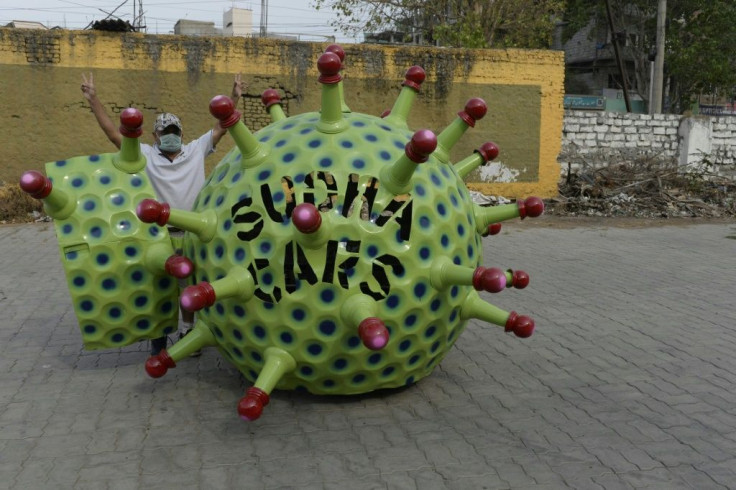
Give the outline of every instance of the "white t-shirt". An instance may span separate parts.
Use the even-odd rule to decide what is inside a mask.
[[[172,209],[191,210],[195,199],[205,182],[204,165],[205,157],[216,150],[212,144],[212,129],[199,138],[181,146],[181,151],[172,162],[162,154],[158,147],[146,144],[141,144],[141,150],[147,161],[146,171],[159,201],[168,203]]]

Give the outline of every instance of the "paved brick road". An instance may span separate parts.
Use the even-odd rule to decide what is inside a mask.
[[[589,227],[560,230],[527,222],[505,225],[503,234],[486,240],[486,264],[525,269],[533,278],[524,291],[509,290],[493,297],[498,306],[531,315],[539,326],[534,336],[522,341],[492,326],[472,322],[437,370],[414,386],[394,393],[346,398],[328,398],[276,392],[259,422],[243,423],[234,410],[246,387],[235,370],[214,351],[183,361],[163,379],[151,380],[142,370],[147,354],[144,343],[115,351],[83,351],[50,224],[0,226],[0,488],[35,489],[235,488],[364,489],[515,489],[736,488],[736,223],[637,229]]]

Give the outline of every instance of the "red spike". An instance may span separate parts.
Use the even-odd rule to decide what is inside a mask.
[[[415,65],[408,69],[405,75],[405,80],[402,84],[402,86],[407,86],[417,91],[420,91],[420,86],[424,81],[426,77],[426,72],[422,67]]]
[[[337,55],[342,63],[343,61],[344,63],[345,56],[345,52],[341,45],[335,44],[330,44],[325,50],[325,52],[333,53]]]
[[[193,273],[194,266],[190,259],[180,255],[172,255],[165,261],[165,271],[170,275],[179,278],[187,278]]]
[[[501,269],[495,268],[490,268],[478,267],[475,271],[473,277],[473,285],[476,290],[483,290],[490,293],[496,293],[505,289],[507,285],[505,273]]]
[[[210,114],[220,121],[220,126],[224,129],[230,128],[240,121],[241,113],[235,109],[235,106],[231,98],[224,95],[218,95],[211,99],[209,106]]]
[[[22,176],[19,183],[21,189],[35,199],[45,199],[51,192],[53,187],[50,180],[39,172],[35,171],[27,171]]]
[[[296,228],[301,232],[307,234],[312,234],[319,230],[322,223],[321,215],[318,209],[311,203],[302,203],[295,207],[292,213],[291,219]]]
[[[216,297],[214,289],[208,282],[204,281],[194,285],[188,286],[182,291],[180,301],[182,308],[188,311],[194,312],[213,305],[216,301]]]
[[[142,129],[143,117],[141,111],[135,108],[127,108],[121,112],[120,119],[121,125],[119,128],[120,135],[131,138],[137,138],[141,136],[143,131]]]
[[[480,98],[471,98],[466,104],[463,111],[458,112],[458,116],[470,127],[474,127],[476,121],[482,119],[485,115],[487,111],[487,106],[484,100]]]
[[[317,66],[320,73],[319,82],[325,84],[334,84],[341,81],[342,77],[339,73],[341,66],[341,62],[339,56],[333,53],[327,52],[322,54],[318,60]]]
[[[480,154],[484,161],[486,163],[493,160],[498,156],[499,152],[499,148],[495,143],[491,142],[486,142],[479,148],[475,151]]]
[[[405,147],[405,153],[410,160],[416,163],[423,163],[427,161],[429,156],[437,147],[437,136],[430,130],[425,129],[416,131],[409,142]]]
[[[524,315],[519,315],[513,310],[510,314],[505,326],[505,331],[507,332],[512,331],[517,336],[521,338],[527,338],[531,336],[534,330],[535,325],[533,320],[529,317]]]
[[[370,317],[363,320],[360,324],[358,329],[358,333],[364,346],[371,350],[380,350],[385,347],[389,340],[389,333],[383,321],[375,317]]]
[[[245,397],[241,398],[238,405],[238,411],[239,415],[243,420],[252,421],[258,419],[261,415],[264,407],[269,403],[270,399],[269,395],[259,388],[254,386],[247,389]]]
[[[522,201],[517,201],[517,205],[519,209],[519,213],[521,220],[528,216],[532,218],[537,217],[543,214],[544,208],[544,203],[540,198],[536,197],[530,197]]]
[[[506,286],[509,287],[513,287],[517,289],[523,289],[528,286],[530,280],[529,275],[525,272],[521,270],[517,270],[512,272],[512,279],[511,283]]]
[[[482,276],[486,269],[486,268],[481,266],[476,268],[473,275],[472,280],[473,287],[477,290],[483,290],[482,280]]]
[[[486,232],[481,235],[484,236],[495,235],[499,233],[500,233],[502,227],[501,223],[493,223],[488,226]]]
[[[136,214],[143,223],[155,223],[163,227],[168,222],[170,215],[170,206],[166,203],[160,203],[153,199],[145,199],[140,202],[136,208]]]
[[[267,89],[262,93],[261,100],[264,105],[266,109],[275,104],[281,104],[281,99],[280,95],[278,91],[274,89]]]
[[[145,365],[145,369],[148,375],[153,378],[159,378],[166,374],[169,368],[175,368],[176,364],[173,360],[165,349],[158,354],[147,359]]]

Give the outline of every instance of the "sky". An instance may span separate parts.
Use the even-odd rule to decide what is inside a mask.
[[[101,20],[107,17],[106,12],[114,12],[115,16],[133,23],[134,6],[137,15],[141,2],[148,34],[164,34],[173,33],[175,23],[180,19],[214,22],[217,29],[222,27],[223,13],[232,7],[249,9],[253,11],[254,30],[258,31],[261,17],[261,0],[245,1],[220,0],[19,0],[0,0],[0,27],[14,20],[38,21],[49,27],[59,26],[69,29],[83,29],[95,20]],[[300,40],[321,42],[325,39],[319,37],[335,35],[338,43],[361,43],[362,38],[347,37],[328,24],[337,17],[329,10],[315,10],[312,6],[313,0],[268,0],[268,31],[285,34],[300,34]]]

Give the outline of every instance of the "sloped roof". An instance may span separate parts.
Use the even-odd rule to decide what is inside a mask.
[[[31,21],[27,21],[13,20],[5,26],[8,27],[16,28],[33,29],[39,29],[48,30],[48,28],[43,24],[39,22]]]

